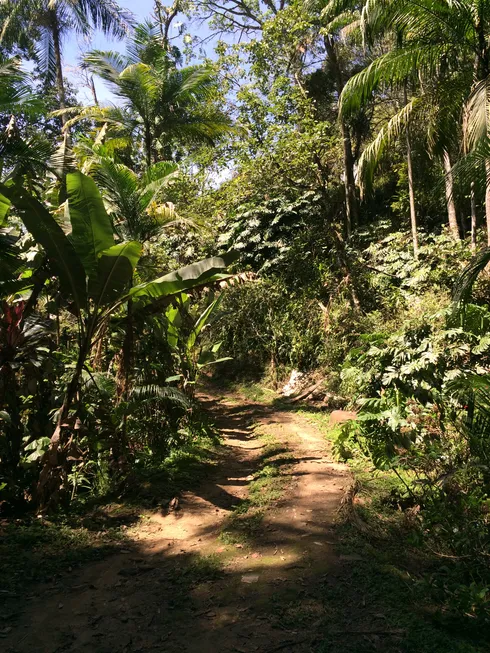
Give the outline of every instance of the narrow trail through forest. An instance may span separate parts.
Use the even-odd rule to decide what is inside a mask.
[[[70,573],[58,585],[38,587],[10,634],[3,640],[4,650],[18,653],[79,652],[106,653],[149,651],[204,653],[234,652],[313,651],[322,640],[324,616],[322,589],[328,576],[334,578],[343,565],[352,563],[335,554],[333,526],[341,499],[351,480],[346,467],[332,461],[327,442],[318,429],[302,416],[228,394],[218,399],[210,396],[201,397],[224,436],[221,458],[216,468],[195,492],[182,492],[174,511],[149,513],[130,531],[130,544],[119,553]],[[273,485],[263,484],[264,502],[261,506],[261,488],[255,488],[255,504],[248,499],[250,483],[259,477],[266,479],[272,473]]]

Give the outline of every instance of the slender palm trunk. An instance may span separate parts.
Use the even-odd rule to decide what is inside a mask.
[[[350,131],[343,117],[339,115],[339,120],[343,146],[344,172],[344,180],[346,204],[346,217],[345,230],[347,238],[351,237],[352,229],[358,222],[358,204],[355,186],[354,167],[354,159]],[[337,93],[339,98],[344,87],[344,83],[341,68],[338,59],[334,41],[331,37],[327,36],[324,39],[325,47],[329,61],[335,76]]]
[[[409,126],[407,124],[406,135],[407,157],[408,185],[409,189],[410,217],[414,255],[417,256],[419,248],[417,225],[417,218],[415,202],[414,187],[413,179],[412,158]]]
[[[471,213],[471,247],[472,251],[476,251],[476,233],[477,223],[476,204],[474,183],[472,180],[470,191]]]
[[[443,157],[443,161],[445,176],[445,191],[447,207],[449,228],[452,236],[455,241],[460,241],[460,236],[454,198],[454,183],[450,156],[447,150],[444,150]]]
[[[417,216],[415,203],[415,199],[413,178],[412,157],[410,134],[410,124],[408,121],[406,128],[407,165],[409,194],[410,216],[414,256],[417,257],[419,248],[417,225]],[[404,91],[404,102],[406,106],[408,101],[407,94],[407,89],[405,84]]]
[[[151,130],[149,126],[145,126],[144,141],[145,156],[146,162],[148,169],[152,164],[152,143]]]
[[[477,58],[475,63],[476,81],[482,81],[488,78],[490,71],[490,51],[488,48],[488,41],[486,31],[487,22],[481,12],[483,12],[483,5],[478,5],[480,14],[478,17],[478,22],[476,26],[476,30],[478,38],[478,51]],[[490,159],[485,159],[485,210],[487,229],[487,242],[490,247]]]
[[[90,85],[90,89],[92,94],[95,106],[99,106],[98,98],[97,95],[93,76],[90,76],[90,80],[89,81]]]
[[[56,67],[56,84],[60,109],[66,109],[66,94],[64,84],[62,62],[60,27],[58,17],[54,9],[52,12],[50,26],[52,33]],[[67,116],[63,114],[61,117],[62,124],[65,125],[67,121]]]
[[[487,243],[490,247],[490,159],[486,159],[485,164],[486,179],[485,202],[485,210],[487,229]]]

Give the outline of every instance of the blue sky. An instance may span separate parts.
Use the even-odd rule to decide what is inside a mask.
[[[101,32],[95,32],[89,40],[74,34],[63,43],[64,65],[64,72],[76,89],[79,100],[85,104],[92,103],[92,96],[79,66],[80,57],[83,52],[92,49],[125,51],[124,42],[106,38]],[[153,0],[120,0],[120,4],[134,14],[137,21],[142,21],[152,15],[154,6]],[[95,81],[98,98],[102,104],[114,101],[113,96],[100,79]],[[209,32],[205,24],[197,29],[195,24],[192,30],[193,35],[206,36]],[[178,30],[179,16],[172,24],[172,30],[175,35]]]

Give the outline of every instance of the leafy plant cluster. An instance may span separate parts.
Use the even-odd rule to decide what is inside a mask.
[[[165,235],[190,232],[189,222],[173,201],[179,201],[179,160],[225,136],[234,128],[227,114],[214,109],[217,88],[213,70],[207,65],[181,67],[180,54],[161,41],[156,25],[146,22],[128,31],[127,56],[98,52],[87,55],[87,64],[113,87],[125,104],[117,107],[67,107],[64,80],[58,76],[59,109],[46,115],[37,90],[16,57],[4,56],[0,96],[0,109],[11,114],[0,143],[4,157],[0,178],[0,296],[0,494],[2,509],[8,513],[27,505],[50,509],[84,495],[123,489],[136,464],[154,464],[206,431],[193,398],[198,371],[219,360],[219,342],[202,343],[202,335],[217,316],[221,293],[229,276],[226,269],[235,256],[213,250],[207,258],[190,254],[184,262]],[[118,35],[124,13],[114,5],[84,6],[79,13]],[[21,30],[30,13],[20,4],[5,23],[5,35]],[[55,142],[31,136],[40,117],[54,119]],[[60,35],[60,6],[51,10],[51,22],[41,27],[55,42]],[[57,50],[54,64],[62,65]]]
[[[415,327],[406,326],[396,336],[383,333],[365,335],[361,346],[351,351],[342,369],[342,388],[351,393],[358,412],[357,419],[343,428],[335,444],[339,453],[345,459],[358,453],[369,458],[377,469],[393,471],[401,482],[389,500],[414,515],[409,534],[412,544],[425,546],[450,562],[433,573],[430,582],[437,598],[452,610],[486,620],[489,616],[488,574],[486,560],[490,552],[488,509],[490,440],[488,436],[488,331],[490,315],[486,307],[468,303],[459,321],[450,307],[437,316],[427,317]]]

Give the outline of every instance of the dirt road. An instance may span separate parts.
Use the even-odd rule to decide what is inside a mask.
[[[68,575],[57,588],[39,587],[20,618],[1,644],[9,653],[52,653],[57,652],[110,653],[148,651],[206,653],[293,651],[299,653],[313,650],[323,637],[324,608],[320,587],[341,563],[334,552],[333,522],[349,478],[346,468],[332,461],[326,441],[315,427],[302,416],[228,395],[222,398],[202,397],[224,437],[223,455],[214,473],[195,493],[182,493],[169,513],[160,511],[149,514],[130,531],[131,543],[125,550],[102,561],[88,565]]]

